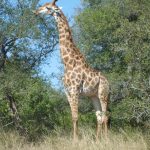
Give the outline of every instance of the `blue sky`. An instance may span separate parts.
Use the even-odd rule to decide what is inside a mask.
[[[52,74],[56,75],[56,76],[60,74],[63,69],[62,70],[63,66],[61,63],[61,61],[59,49],[57,51],[56,49],[56,51],[52,53],[51,57],[47,58],[46,63],[42,65],[41,70],[42,70],[42,74],[43,76],[48,78],[51,77]],[[71,19],[71,22],[73,22],[73,17],[76,13],[76,8],[77,8],[81,7],[80,0],[58,0],[57,5],[60,7],[62,7],[62,10],[67,17],[67,18]],[[60,82],[57,78],[58,77],[53,77],[55,78],[51,78],[51,82],[54,87],[57,88],[59,87],[61,83]],[[51,2],[48,0],[41,0],[40,3],[42,5],[47,2]],[[59,48],[59,44],[58,47]]]
[[[80,5],[80,0],[58,0],[58,2],[56,4],[59,6],[63,7],[63,12],[66,14],[64,15],[69,15],[70,16],[74,14],[74,9],[79,7]],[[40,3],[41,4],[43,4],[47,2],[51,2],[53,0],[41,0]]]

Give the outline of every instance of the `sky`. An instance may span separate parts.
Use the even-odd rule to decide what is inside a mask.
[[[55,3],[60,7],[63,7],[63,13],[64,11],[65,15],[69,15],[70,16],[74,14],[74,9],[79,7],[80,5],[80,0],[59,0]],[[41,4],[43,4],[47,2],[51,2],[53,0],[41,0],[41,2],[40,0]]]
[[[59,47],[59,45],[58,44],[58,49],[54,52],[52,53],[50,57],[48,57],[46,61],[41,67],[41,75],[49,79],[50,78],[52,86],[55,88],[59,88],[61,86],[61,82],[57,79],[57,75],[58,77],[60,73],[63,72],[63,66],[61,62]],[[62,10],[69,20],[71,20],[71,24],[73,21],[73,17],[76,13],[76,8],[77,8],[81,7],[80,0],[58,0],[57,5],[60,7],[62,7]],[[51,2],[48,0],[41,0],[40,3],[42,5],[46,3],[47,2]],[[52,75],[54,75],[53,79],[52,77],[51,79]]]

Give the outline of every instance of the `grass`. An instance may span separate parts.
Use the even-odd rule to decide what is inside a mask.
[[[55,133],[48,136],[44,137],[42,141],[37,143],[27,142],[25,138],[20,136],[16,133],[12,132],[12,133],[1,132],[0,139],[0,150],[148,150],[148,148],[145,141],[144,140],[143,136],[139,133],[135,133],[129,136],[125,131],[121,130],[121,133],[116,134],[116,133],[111,132],[109,133],[109,137],[107,140],[103,138],[96,143],[94,139],[94,136],[93,131],[89,131],[83,130],[80,131],[81,134],[78,141],[74,143],[71,136],[69,135],[62,134],[59,130],[55,132]]]

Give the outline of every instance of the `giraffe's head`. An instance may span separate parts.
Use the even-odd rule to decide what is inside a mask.
[[[33,11],[36,15],[43,14],[51,15],[55,17],[59,16],[61,13],[61,8],[60,8],[57,6],[56,5],[55,3],[57,3],[55,2],[59,0],[54,0],[50,3],[47,3],[40,7],[35,11]]]

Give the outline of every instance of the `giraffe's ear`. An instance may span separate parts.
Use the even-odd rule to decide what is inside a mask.
[[[62,10],[63,7],[58,7]]]

